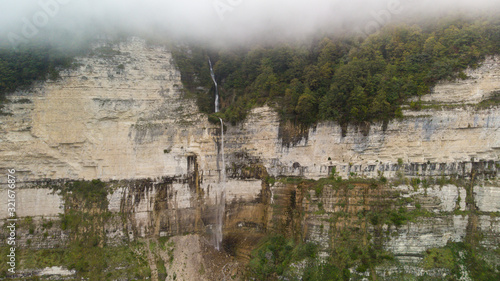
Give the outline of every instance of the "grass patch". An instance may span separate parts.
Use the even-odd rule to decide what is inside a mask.
[[[449,248],[432,248],[427,250],[425,256],[423,260],[423,268],[427,270],[437,268],[444,268],[452,270],[456,263],[455,258],[451,249]]]
[[[267,237],[261,242],[261,246],[252,252],[252,258],[248,265],[248,271],[251,278],[255,278],[258,280],[268,280],[272,279],[272,276],[280,276],[290,269],[291,263],[308,259],[313,259],[316,257],[318,248],[316,244],[312,243],[297,243],[292,239],[288,239],[281,235]]]

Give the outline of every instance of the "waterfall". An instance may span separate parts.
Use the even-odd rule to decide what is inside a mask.
[[[218,85],[215,78],[215,74],[214,73],[212,64],[210,58],[208,60],[209,62],[211,78],[212,78],[215,88],[215,111],[216,113],[219,112],[219,100],[218,89]]]
[[[219,118],[221,126],[221,136],[219,149],[218,153],[222,159],[222,165],[220,168],[220,179],[219,177],[220,194],[217,194],[216,203],[216,222],[214,234],[214,244],[216,249],[220,251],[221,249],[223,234],[223,228],[225,209],[225,184],[226,180],[225,167],[224,140],[224,125],[223,120]],[[215,113],[219,112],[219,102],[218,85],[216,81],[211,60],[208,58],[210,68],[210,72],[215,88]]]
[[[221,137],[220,150],[222,161],[222,167],[220,168],[221,172],[220,183],[221,191],[219,196],[218,196],[216,220],[215,239],[215,248],[220,251],[221,248],[222,241],[223,235],[223,228],[225,209],[225,197],[226,193],[225,188],[226,177],[225,168],[224,140],[224,128],[223,122],[221,118],[219,118],[221,125]]]

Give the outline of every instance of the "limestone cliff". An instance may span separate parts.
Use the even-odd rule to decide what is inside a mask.
[[[287,141],[285,134],[293,134],[294,127],[279,122],[278,115],[269,107],[254,108],[244,122],[235,126],[226,124],[225,139],[226,167],[221,167],[220,127],[209,123],[207,117],[198,112],[195,102],[187,98],[170,52],[164,46],[150,45],[136,37],[120,43],[96,43],[91,54],[77,59],[77,69],[64,71],[60,80],[38,83],[29,91],[19,91],[8,97],[11,102],[4,110],[8,114],[0,117],[0,169],[15,169],[20,189],[17,196],[18,216],[34,218],[34,231],[21,230],[19,236],[21,246],[39,249],[56,248],[72,242],[70,236],[56,224],[50,227],[45,238],[41,236],[47,219],[57,222],[68,213],[68,195],[60,192],[67,181],[99,179],[108,182],[105,213],[109,212],[111,217],[102,227],[109,245],[123,245],[124,241],[173,237],[176,245],[197,244],[193,249],[167,249],[144,253],[149,261],[168,260],[170,255],[195,255],[187,273],[183,272],[183,263],[176,260],[165,263],[170,274],[163,277],[181,276],[186,279],[212,280],[226,274],[236,275],[261,237],[278,229],[300,236],[304,240],[319,243],[322,257],[327,257],[336,233],[350,224],[358,224],[373,237],[380,237],[382,247],[406,263],[421,259],[422,251],[465,240],[472,224],[484,234],[481,242],[494,250],[498,246],[500,231],[500,187],[496,178],[500,163],[500,112],[497,106],[481,107],[476,105],[500,91],[500,66],[496,57],[487,59],[481,67],[467,72],[468,80],[440,84],[423,101],[434,106],[420,111],[405,110],[405,118],[384,124],[375,123],[362,127],[349,127],[345,135],[339,125],[329,122],[318,123],[292,142]],[[423,219],[407,221],[403,227],[359,222],[355,219],[339,219],[324,225],[331,215],[350,214],[355,217],[360,210],[377,212],[387,198],[410,210],[428,210]],[[224,233],[226,249],[236,260],[228,257],[224,264],[211,263],[198,256],[211,244],[204,235],[212,232],[215,222],[214,209],[220,195],[221,168],[228,174]],[[297,176],[310,179],[328,178],[334,172],[342,178],[387,178],[393,182],[373,191],[360,182],[338,190],[328,186],[320,194],[298,184],[270,183],[269,178]],[[454,182],[423,184],[429,178],[460,179],[466,184]],[[0,197],[7,198],[6,177],[2,177]],[[296,217],[275,206],[299,210],[303,215]],[[0,210],[0,219],[8,218],[4,201]],[[379,271],[380,276],[399,270],[388,267]],[[151,265],[154,280],[159,278],[157,265]],[[418,266],[411,269],[412,274],[423,275]],[[196,236],[176,237],[188,233]]]

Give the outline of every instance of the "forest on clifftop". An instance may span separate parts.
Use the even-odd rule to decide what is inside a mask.
[[[420,97],[429,93],[437,82],[444,80],[467,79],[464,69],[477,67],[486,56],[498,54],[500,50],[500,21],[496,18],[465,19],[461,18],[444,18],[436,22],[410,25],[402,23],[388,25],[365,39],[353,34],[318,35],[309,42],[249,46],[219,50],[212,50],[196,45],[173,49],[174,58],[181,72],[183,82],[188,92],[196,96],[201,111],[209,114],[214,112],[214,89],[209,70],[208,57],[212,60],[221,98],[221,111],[213,117],[220,117],[234,124],[244,119],[249,109],[266,104],[276,109],[283,120],[308,126],[320,120],[334,120],[343,125],[379,121],[385,122],[402,116],[401,106],[412,97]],[[421,105],[418,101],[410,104],[415,110]]]
[[[467,79],[464,69],[477,67],[486,56],[500,53],[500,19],[488,17],[469,19],[455,17],[422,24],[390,24],[366,38],[352,33],[318,34],[306,42],[286,42],[214,49],[198,44],[171,44],[175,63],[179,69],[187,96],[195,97],[201,111],[210,115],[211,119],[217,121],[219,117],[234,124],[242,121],[251,108],[267,104],[279,112],[281,119],[291,121],[295,124],[309,126],[321,120],[333,120],[344,126],[348,124],[361,124],[374,121],[385,122],[402,116],[402,106],[412,97],[420,97],[429,93],[437,82],[444,80]],[[33,42],[16,48],[0,47],[0,101],[4,104],[6,94],[22,87],[29,86],[35,81],[59,78],[58,71],[74,66],[73,57],[84,54],[88,47],[82,47],[69,51],[54,44]],[[215,77],[219,85],[221,111],[214,116],[214,87],[210,75],[208,61],[209,56],[214,64]],[[411,107],[418,109],[420,102],[411,102]]]

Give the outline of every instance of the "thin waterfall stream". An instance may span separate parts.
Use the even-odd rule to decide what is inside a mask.
[[[222,166],[218,169],[220,169],[219,185],[220,189],[220,194],[217,194],[216,199],[216,222],[214,234],[214,244],[215,248],[219,251],[221,250],[222,241],[223,237],[223,229],[225,209],[225,185],[226,179],[225,164],[224,141],[224,125],[223,120],[219,117],[221,128],[221,133],[220,144],[218,152],[219,155],[222,160]],[[215,87],[215,113],[219,112],[219,104],[218,85],[216,81],[211,60],[208,59],[211,77]]]
[[[215,74],[214,73],[212,64],[210,58],[207,60],[209,61],[210,71],[211,77],[215,87],[215,111],[216,113],[219,112],[219,100],[218,89],[218,85],[215,78]]]
[[[221,118],[219,118],[221,125],[221,139],[220,150],[222,162],[221,170],[220,185],[221,191],[219,197],[217,208],[216,225],[215,238],[215,248],[220,251],[223,237],[223,229],[225,210],[225,203],[226,199],[225,198],[226,194],[225,185],[226,180],[225,165],[224,142],[224,127],[223,122]]]

